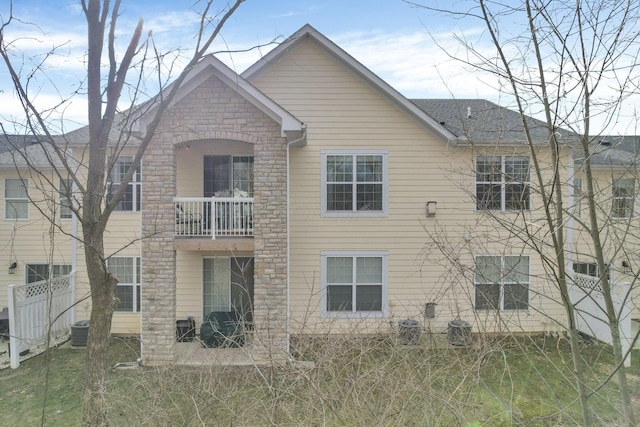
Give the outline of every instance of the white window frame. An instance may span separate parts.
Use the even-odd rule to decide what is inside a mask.
[[[117,307],[116,306],[115,313],[139,313],[138,306],[140,305],[140,301],[138,301],[138,294],[141,293],[141,257],[137,256],[114,256],[109,258],[107,262],[108,268],[111,261],[117,259],[128,259],[132,260],[131,265],[132,271],[130,272],[133,279],[133,283],[125,282],[119,280],[117,287],[123,286],[127,286],[131,287],[132,295],[132,310],[122,310]]]
[[[612,207],[611,216],[615,219],[627,219],[635,217],[635,198],[636,186],[635,179],[631,177],[618,177],[613,179],[612,184]],[[621,215],[614,215],[619,211],[616,207],[617,201],[624,201],[623,207],[630,208],[629,214]],[[631,190],[631,195],[621,195],[617,193],[619,188],[624,188],[629,186]],[[625,185],[619,186],[620,182],[631,182],[630,186]]]
[[[600,272],[596,262],[592,261],[587,262],[573,261],[572,270],[574,273],[586,275],[592,277],[600,278]],[[605,269],[610,281],[612,281],[614,273],[610,263],[607,263]],[[585,274],[584,270],[588,271]],[[577,271],[582,270],[584,271]]]
[[[582,214],[583,204],[583,197],[584,199],[583,190],[583,182],[582,178],[573,178],[573,194],[574,210],[574,214],[576,218],[581,218]]]
[[[72,269],[72,265],[63,263],[56,263],[52,264],[44,262],[29,262],[25,264],[25,278],[24,276],[25,283],[36,283],[36,282],[49,279],[49,277],[43,277],[42,279],[34,281],[29,282],[29,274],[30,270],[33,270],[38,267],[46,266],[47,270],[47,275],[49,275],[49,268],[53,266],[53,273],[50,278],[55,278],[64,276],[71,273]],[[59,270],[63,268],[67,269],[69,272],[64,274]]]
[[[388,299],[388,251],[321,251],[321,317],[328,318],[380,318],[387,317],[389,312]],[[352,288],[353,302],[351,311],[331,311],[327,310],[327,258],[342,257],[357,259],[359,257],[374,257],[382,259],[382,288],[381,292],[382,298],[381,307],[381,311],[356,311],[356,287],[357,287],[355,274],[356,268],[356,262],[353,263],[353,280],[351,284]]]
[[[479,155],[474,158],[475,176],[475,210],[479,212],[484,212],[488,211],[497,212],[510,212],[529,211],[532,209],[531,204],[531,161],[530,156],[524,155]],[[500,159],[500,181],[478,181],[478,164],[479,160],[489,158]],[[500,186],[500,208],[491,208],[481,207],[478,195],[478,185],[491,185]],[[507,209],[507,187],[510,185],[524,185],[527,189],[528,194],[526,208],[511,209]],[[507,180],[506,168],[508,159],[527,159],[528,165],[528,176],[526,181],[516,180]]]
[[[124,209],[122,206],[123,199],[120,200],[113,212],[137,212],[141,211],[141,203],[138,203],[138,198],[141,198],[142,166],[142,162],[140,162],[136,171],[132,176],[128,185],[131,189],[132,205],[131,209]],[[111,190],[113,186],[119,187],[121,183],[119,171],[119,165],[122,163],[132,163],[134,156],[119,156],[118,158],[110,160],[113,162],[108,184],[108,193],[107,197],[109,197],[112,192]],[[127,194],[127,189],[123,196]]]
[[[29,179],[13,178],[5,178],[4,183],[4,200],[5,220],[29,220],[29,199],[28,195],[29,187]],[[25,191],[24,197],[7,197],[7,183],[10,181],[17,181],[22,182],[22,186]],[[15,210],[9,208],[11,203],[24,203],[26,206],[26,217],[19,217],[16,211],[16,216],[10,216],[9,213],[11,212],[15,212]]]
[[[389,180],[388,161],[388,150],[321,150],[321,217],[384,217],[388,216],[388,201],[389,195],[388,184]],[[355,167],[353,171],[353,178],[352,183],[354,187],[353,196],[353,209],[349,211],[344,210],[340,211],[331,211],[327,209],[327,156],[353,156],[354,162],[358,156],[381,156],[382,160],[382,210],[356,210],[357,192],[355,188],[357,185]]]
[[[487,255],[483,254],[475,256],[474,262],[476,270],[478,264],[477,259],[482,257],[495,258],[500,258],[500,279],[498,282],[478,281],[478,275],[474,273],[474,296],[473,303],[474,311],[481,312],[507,311],[508,312],[526,312],[530,310],[531,304],[531,258],[527,255],[516,254],[512,255]],[[505,285],[514,285],[512,284],[523,285],[527,286],[527,308],[504,308],[505,303],[504,299],[505,295]],[[499,306],[495,308],[479,308],[476,306],[477,298],[477,285],[487,285],[493,283],[499,286]],[[527,281],[525,282],[510,281],[506,280],[507,274],[505,271],[505,258],[527,258],[528,264]]]

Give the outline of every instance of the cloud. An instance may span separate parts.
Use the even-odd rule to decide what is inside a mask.
[[[449,98],[453,96],[461,98],[485,97],[496,90],[481,82],[486,81],[486,77],[473,72],[458,61],[452,59],[449,53],[459,50],[457,43],[451,41],[451,36],[437,35],[430,36],[422,31],[390,33],[372,32],[343,33],[332,38],[335,42],[364,65],[406,96],[412,98]]]

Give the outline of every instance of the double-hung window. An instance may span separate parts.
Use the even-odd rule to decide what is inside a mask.
[[[632,178],[618,178],[613,180],[613,184],[612,188],[613,192],[612,209],[612,218],[631,218],[633,215],[633,211],[635,195],[635,180]]]
[[[574,210],[574,214],[577,218],[581,218],[583,196],[582,179],[580,178],[574,178],[573,187]]]
[[[52,265],[44,263],[38,264],[26,264],[26,283],[32,283],[50,279],[49,278],[50,267],[52,273],[50,278],[56,278],[70,274],[72,266],[69,264],[54,264]]]
[[[475,261],[475,310],[527,310],[529,306],[529,256],[476,256]]]
[[[334,151],[322,151],[321,176],[322,180],[321,209],[323,216],[387,216],[388,184],[388,154],[386,150],[361,151],[345,150],[336,150]]]
[[[384,251],[365,251],[361,252],[322,252],[321,257],[322,291],[322,313],[326,316],[367,317],[381,317],[387,314],[387,288],[388,254]]]
[[[141,168],[139,165],[128,184],[125,192],[115,208],[116,211],[140,211],[141,207]],[[133,162],[133,156],[119,156],[114,162],[111,172],[110,178],[108,200],[120,188],[123,183],[123,179]]]
[[[60,200],[59,205],[59,211],[60,219],[72,219],[72,214],[71,205],[73,198],[72,192],[73,180],[69,178],[59,178],[59,196]]]
[[[476,161],[476,210],[496,210],[501,211],[518,210],[530,210],[530,177],[529,158],[525,156],[477,156]]]
[[[5,219],[29,219],[28,179],[27,179],[9,178],[5,180]]]
[[[110,257],[108,261],[108,267],[110,272],[119,279],[116,289],[116,296],[119,300],[119,303],[115,311],[124,312],[140,312],[140,290],[141,286],[140,275],[140,257]]]

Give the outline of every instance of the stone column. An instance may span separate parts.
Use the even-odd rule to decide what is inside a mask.
[[[264,137],[254,148],[254,244],[255,248],[254,271],[254,307],[255,339],[254,349],[257,361],[282,363],[287,360],[289,347],[287,329],[287,221],[286,154],[287,146],[284,138]]]
[[[176,275],[175,271],[176,257],[173,247],[174,221],[173,197],[176,186],[175,150],[171,141],[160,136],[149,145],[143,159],[142,180],[142,239],[141,327],[142,359],[144,364],[151,365],[171,364],[174,360],[176,307]]]

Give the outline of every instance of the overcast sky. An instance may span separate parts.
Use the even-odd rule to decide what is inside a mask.
[[[483,30],[476,21],[450,19],[397,0],[247,0],[227,23],[214,51],[239,50],[276,40],[281,41],[307,23],[313,26],[406,96],[410,98],[485,98],[508,107],[512,106],[510,99],[496,89],[495,78],[482,76],[448,57],[447,53],[459,53],[463,51],[452,34],[462,34],[479,49],[488,49],[482,40]],[[56,54],[47,59],[46,80],[41,78],[31,86],[32,93],[37,93],[39,105],[55,108],[61,98],[77,89],[86,75],[84,57],[86,46],[86,28],[78,0],[14,0],[13,15],[21,20],[10,25],[4,39],[18,39],[15,60],[19,63],[25,58],[24,70],[28,70],[50,50],[56,47]],[[198,18],[191,7],[199,7],[195,0],[124,0],[118,38],[125,42],[139,16],[145,19],[145,33],[151,30],[156,44],[163,50],[192,47]],[[6,70],[3,65],[0,69],[0,119],[6,125],[13,119],[20,118],[20,109]],[[86,124],[86,104],[82,95],[51,111],[56,117],[64,110],[67,130]],[[272,47],[265,47],[248,53],[218,54],[219,58],[239,73],[245,69]],[[628,133],[629,121],[626,117],[615,129],[622,133]],[[441,1],[449,8],[452,3],[462,10],[469,1]],[[5,22],[9,15],[8,6],[0,6],[0,14]],[[438,0],[416,1],[437,6]]]

